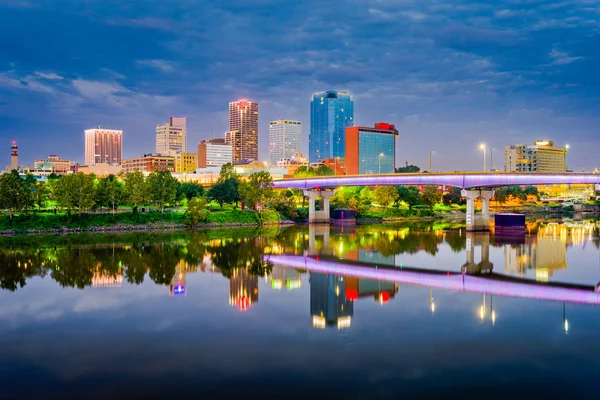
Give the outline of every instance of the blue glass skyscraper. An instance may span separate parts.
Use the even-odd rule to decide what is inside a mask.
[[[315,162],[328,158],[345,157],[345,128],[354,125],[354,103],[348,92],[328,91],[319,93],[313,94],[311,105],[311,116],[309,138],[309,162]]]

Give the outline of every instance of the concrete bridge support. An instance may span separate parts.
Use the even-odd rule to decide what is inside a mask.
[[[490,200],[494,195],[494,190],[468,190],[462,189],[461,195],[467,199],[467,206],[466,217],[467,231],[489,231],[490,218],[489,205]],[[482,210],[481,215],[476,215],[474,201],[480,197],[482,201]]]
[[[463,274],[474,274],[491,273],[493,269],[493,263],[489,262],[490,233],[480,233],[466,232],[466,263],[462,266],[461,270]],[[478,263],[475,262],[475,246],[481,246],[481,261]]]
[[[309,210],[308,223],[330,223],[330,198],[333,197],[334,193],[333,191],[318,190],[305,190],[304,194],[309,200]],[[323,200],[322,205],[322,210],[316,210],[316,201],[320,196]]]
[[[333,251],[330,245],[330,225],[309,225],[309,248],[305,251],[305,256],[333,255]],[[317,244],[317,237],[322,237],[322,243]]]

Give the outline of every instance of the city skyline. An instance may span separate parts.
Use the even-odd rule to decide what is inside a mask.
[[[394,123],[402,135],[397,144],[398,165],[407,161],[427,169],[431,149],[435,151],[433,165],[439,170],[479,170],[482,156],[476,146],[481,141],[498,150],[511,143],[530,143],[545,137],[560,146],[571,144],[569,169],[593,171],[599,146],[594,136],[598,124],[596,92],[600,83],[597,76],[598,12],[593,3],[576,1],[549,6],[539,2],[519,4],[509,2],[444,4],[343,1],[338,5],[307,2],[300,5],[250,1],[242,7],[227,3],[195,5],[188,3],[154,4],[128,8],[65,2],[58,5],[22,0],[0,4],[3,37],[18,35],[19,43],[7,42],[0,57],[0,142],[18,141],[23,165],[49,153],[82,162],[83,130],[99,124],[124,131],[124,158],[138,156],[153,149],[142,142],[166,115],[191,115],[188,128],[190,144],[218,137],[227,129],[227,102],[247,96],[261,104],[259,160],[268,160],[268,122],[287,117],[309,126],[309,94],[330,89],[350,91],[356,101],[356,124],[369,126],[378,121]],[[234,20],[244,21],[255,20],[249,32],[241,33],[231,28]],[[1,153],[0,164],[10,165],[9,153]],[[60,32],[62,40],[49,40],[49,32]],[[270,23],[283,15],[285,23]],[[267,25],[276,32],[260,32]],[[113,46],[116,37],[123,46]],[[61,57],[46,57],[49,51]],[[68,33],[60,27],[70,25]],[[306,142],[302,152],[308,154]]]

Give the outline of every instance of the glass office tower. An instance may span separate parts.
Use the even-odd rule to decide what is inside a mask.
[[[354,122],[354,104],[349,92],[327,91],[313,94],[311,105],[311,117],[309,137],[309,162],[315,162],[325,159],[339,157],[345,157],[345,131],[347,127],[353,126]]]

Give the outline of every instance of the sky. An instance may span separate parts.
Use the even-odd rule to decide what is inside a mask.
[[[0,0],[0,149],[0,166],[10,165],[10,140],[18,140],[21,165],[53,153],[83,163],[85,130],[99,125],[123,131],[123,157],[132,157],[155,151],[155,126],[166,122],[171,115],[188,117],[188,150],[193,150],[200,140],[221,137],[228,128],[228,102],[244,98],[259,101],[259,157],[268,160],[268,123],[276,118],[295,119],[303,122],[303,153],[308,154],[309,108],[311,93],[326,90],[347,90],[354,96],[356,124],[368,126],[381,121],[395,124],[400,133],[397,143],[397,165],[414,164],[429,170],[429,154],[433,151],[433,171],[474,171],[483,169],[483,152],[477,148],[482,141],[493,150],[493,167],[503,168],[503,146],[543,139],[553,140],[557,146],[570,145],[568,166],[576,172],[600,167],[598,132],[600,128],[600,0],[543,1],[531,0],[464,1],[434,0],[289,0],[150,0],[130,2],[111,0]]]

